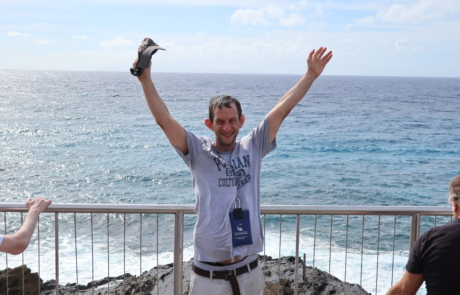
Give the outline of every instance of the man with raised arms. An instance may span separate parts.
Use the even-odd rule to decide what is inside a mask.
[[[26,220],[20,229],[15,234],[11,235],[7,235],[3,236],[0,233],[0,251],[15,255],[21,254],[28,246],[36,225],[40,213],[44,211],[51,202],[51,200],[46,200],[42,198],[37,198],[33,199],[29,199],[26,201],[26,205],[29,210],[27,216]]]
[[[279,101],[258,126],[241,140],[237,141],[238,130],[243,127],[245,120],[239,101],[232,96],[222,95],[211,98],[209,105],[209,116],[204,122],[205,126],[214,132],[215,136],[214,140],[204,137],[199,137],[185,129],[172,117],[152,82],[150,71],[151,64],[138,78],[141,83],[148,105],[157,123],[162,129],[170,142],[191,170],[193,184],[195,189],[197,218],[194,234],[194,245],[195,249],[193,271],[191,278],[190,294],[244,294],[248,295],[263,294],[265,284],[262,272],[257,263],[257,254],[263,250],[263,234],[260,219],[260,174],[262,158],[276,147],[276,135],[284,119],[306,94],[313,83],[319,76],[332,57],[332,53],[321,47],[310,52],[307,61],[308,68],[305,74]]]

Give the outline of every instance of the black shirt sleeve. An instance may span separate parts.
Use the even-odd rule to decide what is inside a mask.
[[[422,235],[415,243],[413,248],[411,252],[410,253],[408,262],[406,266],[406,270],[411,273],[416,274],[423,274],[424,271],[421,256],[422,244],[425,237]]]

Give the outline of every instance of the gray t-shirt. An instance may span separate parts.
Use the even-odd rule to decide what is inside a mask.
[[[269,124],[267,116],[258,127],[240,140],[236,142],[234,149],[230,152],[217,151],[211,140],[206,137],[199,137],[186,130],[186,136],[189,153],[185,156],[177,149],[176,150],[191,170],[193,185],[195,189],[197,219],[194,233],[195,261],[217,262],[227,260],[236,256],[240,258],[249,255],[257,254],[263,250],[263,233],[260,218],[260,175],[262,158],[276,147],[276,140],[269,142]],[[250,224],[253,244],[233,248],[232,239],[232,233],[229,214],[234,209],[236,198],[241,199],[241,209],[250,211]]]

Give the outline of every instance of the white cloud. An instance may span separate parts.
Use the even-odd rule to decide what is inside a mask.
[[[101,4],[102,5],[106,5],[109,3],[115,5],[125,5],[129,2],[129,5],[142,5],[144,8],[146,5],[153,6],[169,6],[173,5],[194,6],[222,6],[241,7],[249,3],[252,5],[264,5],[266,1],[262,0],[222,0],[218,1],[214,0],[154,0],[156,1],[148,0],[129,0],[131,1],[123,0],[79,0],[79,4],[84,6]],[[39,1],[21,0],[0,0],[0,4],[28,5],[33,5],[45,7],[47,6],[52,7],[56,7],[56,0],[43,0]],[[73,7],[71,4],[67,5],[69,3],[62,3],[62,6],[67,7]]]
[[[326,27],[326,23],[322,21],[318,22],[314,21],[308,24],[308,29],[312,31],[320,31],[325,29]]]
[[[375,17],[373,16],[369,16],[367,17],[366,17],[359,19],[355,21],[355,24],[360,25],[367,25],[371,24],[375,21]]]
[[[82,36],[73,36],[73,40],[74,39],[86,40],[90,38],[85,35],[80,35]]]
[[[176,42],[172,41],[168,41],[170,42],[160,42],[158,43],[162,45],[160,46],[164,48],[169,52],[184,52],[188,50],[189,49],[185,46],[181,45],[177,45]]]
[[[419,23],[424,21],[440,19],[444,19],[449,17],[458,15],[460,12],[460,1],[456,0],[420,0],[409,5],[399,4],[395,4],[379,11],[374,15],[355,20],[355,24],[360,25],[367,25],[379,21],[389,23]]]
[[[348,44],[352,42],[353,41],[352,38],[346,38],[348,39],[343,39],[339,41],[339,44]]]
[[[301,2],[300,0],[298,4],[301,6],[307,6],[308,5],[308,1],[306,0],[301,0]]]
[[[242,58],[262,60],[270,58],[272,60],[279,57],[290,56],[298,56],[302,59],[307,57],[310,46],[307,42],[307,38],[303,37],[299,37],[294,39],[274,41],[272,39],[268,40],[254,40],[250,39],[244,40],[213,40],[203,44],[193,46],[189,46],[182,44],[178,44],[173,41],[160,43],[171,55],[164,58],[184,58],[189,55],[198,56],[205,56],[208,60],[221,60],[223,56],[232,60]]]
[[[402,38],[398,39],[394,44],[394,47],[396,51],[401,51],[407,49],[406,45],[407,43],[407,39],[403,39]]]
[[[80,51],[75,53],[75,55],[82,56],[91,56],[100,55],[103,53],[97,50],[90,50],[88,51]]]
[[[52,42],[45,39],[41,40],[38,42],[38,44],[43,45],[48,45],[52,44]]]
[[[240,10],[235,11],[233,15],[231,17],[231,22],[243,25],[263,25],[268,26],[269,24],[264,12],[260,10],[257,11],[252,9],[238,9]]]
[[[300,25],[306,23],[306,17],[302,15],[300,9],[296,8],[293,4],[286,8],[276,5],[270,4],[258,10],[250,9],[240,9],[235,11],[231,18],[231,22],[241,25],[252,25],[256,26],[259,25],[268,26],[273,22],[285,27],[291,27]],[[301,2],[299,6],[304,6],[303,2]]]
[[[280,20],[280,25],[283,26],[287,27],[291,27],[303,24],[306,20],[297,14],[291,13],[288,17]]]
[[[14,31],[11,31],[6,34],[9,37],[29,37],[29,35],[25,33],[22,33]]]
[[[400,38],[394,43],[394,47],[395,51],[404,51],[409,50],[415,52],[419,51],[423,51],[424,48],[421,46],[411,47],[414,45],[410,44],[413,42],[408,42],[408,40],[406,39]]]
[[[316,15],[321,16],[323,15],[322,5],[320,4],[318,4],[316,8]]]
[[[338,49],[334,51],[334,55],[339,56],[344,56],[348,57],[353,56],[359,56],[361,53],[362,51],[359,47],[358,49],[346,50],[342,50]]]
[[[101,42],[100,46],[103,47],[108,47],[125,46],[129,46],[133,44],[133,42],[129,40],[126,40],[125,37],[120,37],[120,36],[112,40],[105,40]]]

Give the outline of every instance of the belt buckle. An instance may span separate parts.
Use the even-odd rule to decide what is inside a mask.
[[[233,270],[228,270],[228,272],[225,276],[225,279],[227,282],[232,274],[233,273],[236,278],[236,269],[231,269]]]

